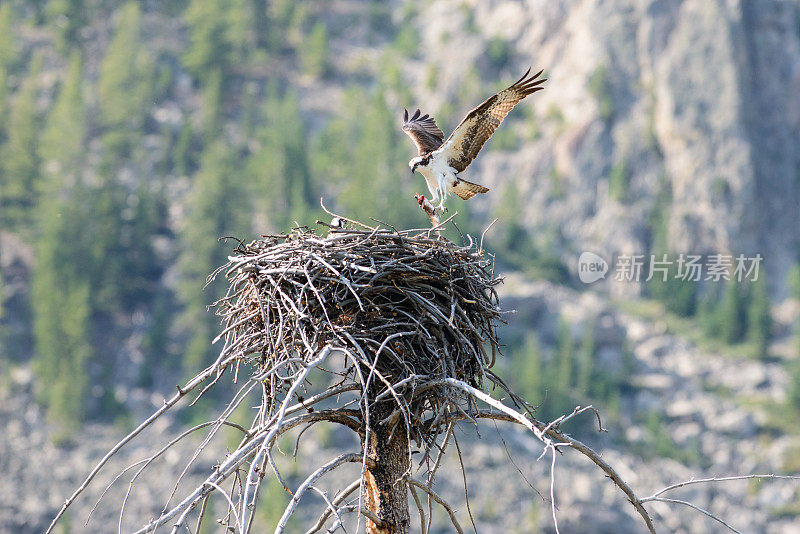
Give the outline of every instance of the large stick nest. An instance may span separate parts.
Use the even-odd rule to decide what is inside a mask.
[[[287,234],[273,235],[239,246],[222,269],[230,280],[228,295],[217,303],[217,313],[223,317],[225,345],[219,358],[230,361],[231,356],[256,368],[252,372],[269,384],[268,415],[272,414],[276,402],[292,383],[294,377],[327,345],[346,353],[344,368],[334,371],[360,387],[369,386],[368,396],[400,403],[412,427],[417,425],[426,409],[442,415],[442,404],[455,399],[440,379],[453,378],[481,387],[487,370],[493,364],[497,345],[495,325],[500,315],[491,260],[477,247],[470,245],[459,246],[431,231],[413,231],[332,229],[325,238],[304,227]]]

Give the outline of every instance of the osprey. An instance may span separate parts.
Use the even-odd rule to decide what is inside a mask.
[[[466,169],[512,108],[528,95],[542,89],[541,85],[547,79],[539,79],[542,71],[530,76],[530,68],[519,80],[507,88],[492,96],[468,113],[445,142],[443,133],[437,126],[433,117],[426,114],[421,116],[419,108],[411,118],[405,109],[402,130],[411,137],[417,148],[419,155],[409,161],[412,174],[418,170],[425,178],[434,202],[439,201],[437,209],[444,209],[444,202],[448,193],[454,193],[464,200],[468,200],[478,193],[487,193],[489,189],[478,184],[472,183],[459,177],[458,173]]]

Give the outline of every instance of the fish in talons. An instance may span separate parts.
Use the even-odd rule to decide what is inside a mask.
[[[434,206],[424,195],[417,193],[415,197],[421,209],[425,211],[429,218],[433,226],[437,226],[440,222],[439,215],[441,212],[440,208]]]

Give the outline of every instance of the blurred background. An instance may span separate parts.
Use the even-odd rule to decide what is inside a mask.
[[[428,189],[406,166],[416,150],[400,129],[403,107],[432,114],[447,135],[470,109],[532,67],[546,71],[546,88],[516,107],[465,175],[493,190],[466,203],[452,196],[448,205],[462,231],[478,235],[497,217],[484,240],[506,282],[501,291],[503,308],[516,310],[501,334],[505,348],[496,371],[535,404],[543,421],[588,402],[599,408],[609,432],[599,435],[592,417],[576,418],[567,429],[599,449],[641,495],[693,476],[800,472],[800,3],[792,0],[334,0],[323,2],[280,0],[0,0],[0,421],[0,532],[40,532],[94,463],[181,382],[214,359],[217,321],[205,308],[219,296],[225,281],[203,288],[208,273],[223,263],[236,241],[219,242],[221,235],[249,239],[330,218],[319,204],[351,218],[409,228],[429,224],[412,195]],[[536,444],[513,429],[465,429],[461,432],[473,516],[480,532],[554,531],[547,502],[549,465],[540,465]],[[590,286],[578,280],[578,255],[589,250],[610,261],[618,255],[762,255],[758,280],[684,280],[617,281],[612,274]],[[799,532],[800,498],[797,481],[749,481],[691,487],[677,495],[717,514],[744,532]],[[634,510],[593,466],[569,453],[560,458],[555,478],[562,532],[641,532]],[[191,422],[221,408],[212,396],[139,439],[94,486],[96,497],[103,482]],[[183,464],[168,454],[156,478],[130,497],[130,529],[160,511]],[[81,498],[63,525],[63,532],[109,532],[127,483],[121,483],[84,527],[93,498]],[[660,528],[670,532],[714,532],[725,528],[687,507],[651,505]],[[289,480],[302,480],[304,457],[333,453],[346,438],[334,431],[316,436],[314,448],[287,462]],[[462,524],[469,524],[457,458],[440,475],[441,491],[457,505]],[[286,496],[277,486],[260,515],[266,528],[279,518]],[[437,532],[449,532],[444,513],[436,517]],[[208,463],[193,467],[188,476],[203,477]]]

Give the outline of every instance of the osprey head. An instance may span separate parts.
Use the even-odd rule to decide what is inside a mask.
[[[419,156],[414,158],[409,161],[409,165],[412,175],[416,170],[416,168],[420,166],[426,166],[429,162],[430,158],[428,157]]]

